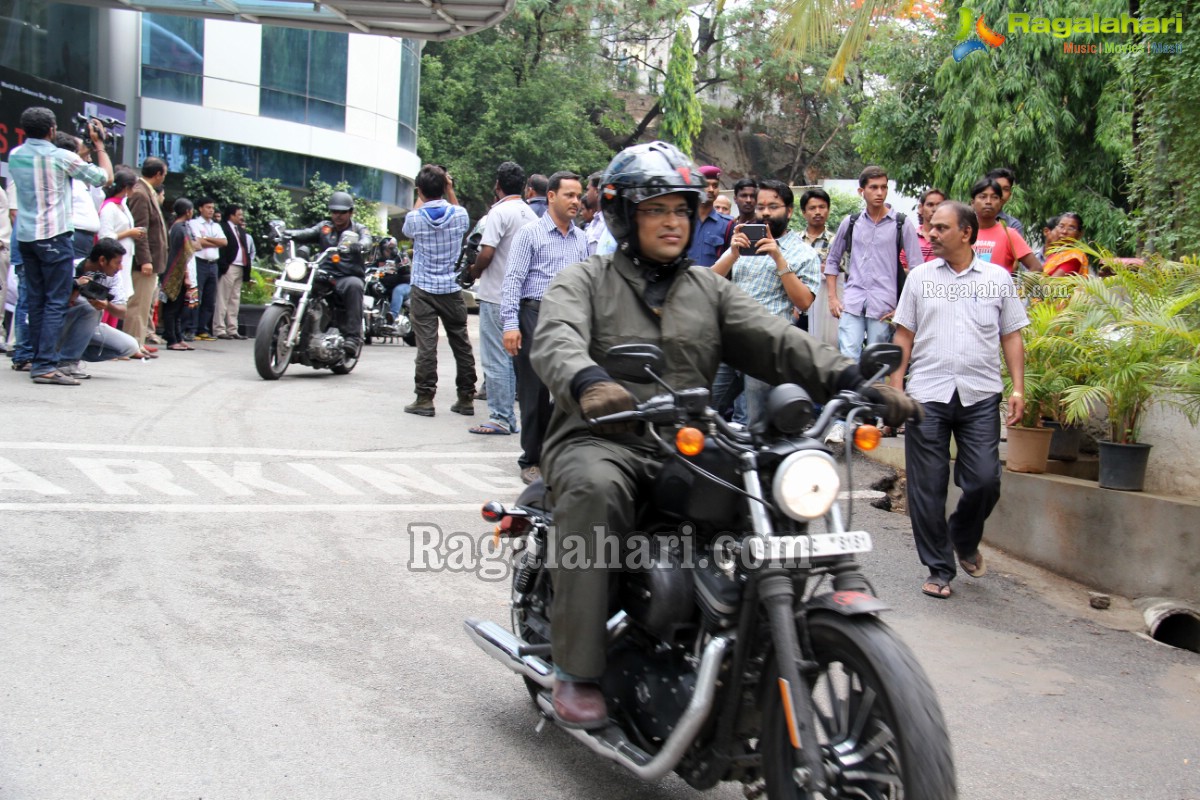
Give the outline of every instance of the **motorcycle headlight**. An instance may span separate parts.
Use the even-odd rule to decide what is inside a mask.
[[[284,270],[286,278],[290,281],[299,282],[305,280],[308,274],[308,266],[307,262],[299,258],[295,258],[288,261],[285,266]]]
[[[775,475],[773,483],[773,495],[776,502],[784,513],[795,520],[806,521],[821,517],[828,512],[838,497],[840,486],[840,478],[835,462],[829,454],[818,451],[803,451],[789,456],[782,462]]]

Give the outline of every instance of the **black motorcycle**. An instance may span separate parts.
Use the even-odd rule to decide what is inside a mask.
[[[409,314],[409,305],[407,300],[402,304],[399,314],[393,314],[391,308],[391,297],[396,286],[411,281],[411,267],[405,254],[399,254],[399,260],[391,259],[379,262],[367,270],[364,291],[364,343],[370,345],[376,340],[400,339],[410,346],[415,346],[415,336]]]
[[[620,380],[658,383],[667,391],[632,410],[590,421],[594,424],[633,421],[643,424],[662,449],[663,463],[650,497],[638,513],[638,547],[651,543],[652,559],[614,574],[606,673],[601,683],[610,710],[607,725],[598,729],[562,728],[589,748],[651,782],[673,770],[697,790],[725,781],[742,782],[747,797],[948,800],[958,797],[949,737],[934,690],[910,651],[876,615],[888,607],[876,598],[854,555],[873,549],[869,532],[850,529],[852,505],[841,515],[839,470],[822,437],[832,423],[843,418],[862,449],[878,443],[879,429],[857,423],[880,412],[858,392],[843,391],[829,402],[813,425],[814,405],[805,390],[792,384],[775,387],[768,398],[768,422],[749,431],[736,430],[709,406],[708,389],[676,390],[662,382],[662,351],[648,345],[622,345],[608,351],[605,367]],[[550,609],[553,600],[551,518],[542,484],[536,481],[509,507],[491,501],[482,514],[512,546],[512,633],[492,621],[466,620],[467,633],[484,651],[524,678],[539,712],[554,722]],[[874,344],[863,352],[861,371],[877,380],[899,365],[899,347]],[[852,446],[848,443],[845,468],[850,479]]]
[[[343,233],[337,247],[330,247],[309,261],[306,248],[298,255],[293,241],[279,221],[271,224],[275,261],[282,266],[282,274],[275,282],[275,293],[271,304],[265,309],[256,332],[254,347],[255,367],[264,380],[278,380],[291,364],[298,363],[317,369],[328,369],[339,375],[349,374],[357,365],[359,354],[346,352],[344,338],[338,326],[342,311],[336,288],[337,277],[325,269],[345,258],[356,258],[358,251],[358,236],[351,229]]]

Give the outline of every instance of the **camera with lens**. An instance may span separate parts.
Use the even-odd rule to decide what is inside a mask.
[[[114,151],[119,150],[120,144],[123,134],[116,131],[116,128],[124,129],[125,123],[113,117],[90,117],[81,113],[77,113],[72,118],[76,126],[75,134],[90,148],[91,144],[90,121],[95,118],[105,126],[104,140],[106,149]]]
[[[104,282],[108,280],[107,276],[101,272],[96,271],[82,273],[74,282],[74,287],[82,298],[99,302],[112,300],[115,296]],[[78,278],[89,278],[87,282],[81,282]]]

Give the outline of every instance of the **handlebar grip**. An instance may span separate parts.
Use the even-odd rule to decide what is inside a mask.
[[[639,421],[642,417],[641,411],[635,410],[631,410],[603,416],[598,418],[588,418],[587,423],[592,426],[626,422],[633,421]]]

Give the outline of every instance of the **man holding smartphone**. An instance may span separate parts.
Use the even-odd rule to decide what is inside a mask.
[[[820,277],[820,258],[798,233],[788,230],[794,206],[794,194],[786,183],[775,180],[759,181],[755,211],[759,222],[738,224],[735,228],[730,247],[711,268],[718,274],[731,277],[733,282],[767,309],[770,314],[790,319],[793,307],[806,311],[814,300]],[[745,381],[747,412],[751,424],[762,417],[771,386],[747,375]]]

